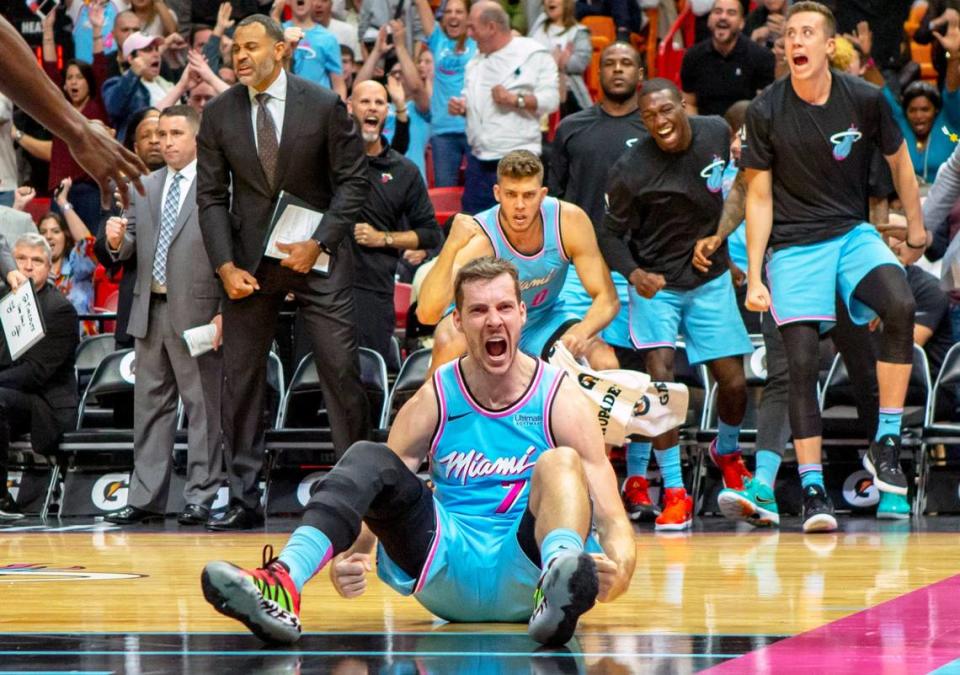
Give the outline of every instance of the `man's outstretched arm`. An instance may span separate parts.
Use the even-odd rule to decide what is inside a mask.
[[[4,56],[4,67],[0,69],[0,90],[38,122],[66,142],[79,165],[100,184],[103,203],[108,203],[114,189],[111,183],[117,186],[127,206],[127,180],[132,181],[142,195],[144,190],[138,177],[149,172],[141,160],[110,137],[105,128],[92,122],[71,106],[56,86],[39,67],[32,52],[13,26],[0,15],[0,51]]]

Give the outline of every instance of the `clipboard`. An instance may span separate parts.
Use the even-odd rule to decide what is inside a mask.
[[[323,223],[324,214],[305,201],[285,191],[280,191],[266,234],[263,255],[280,260],[287,258],[289,254],[282,252],[276,247],[276,243],[292,243],[312,239],[318,228],[324,234]],[[311,271],[324,276],[329,276],[332,260],[329,254],[321,251]]]
[[[29,279],[18,287],[17,291],[12,291],[0,300],[0,322],[4,336],[12,361],[16,361],[25,353],[45,337],[46,333],[42,314],[40,310],[37,295],[32,283]]]

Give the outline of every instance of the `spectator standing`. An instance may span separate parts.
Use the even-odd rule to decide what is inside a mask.
[[[111,39],[116,48],[113,58],[108,59],[109,63],[107,77],[120,76],[128,66],[122,50],[123,44],[128,37],[141,29],[140,19],[132,10],[126,10],[119,13],[114,20],[113,28],[109,35],[104,41]]]
[[[447,110],[454,115],[466,115],[466,130],[471,152],[467,164],[466,187],[462,202],[463,212],[476,213],[494,206],[493,187],[497,178],[497,164],[509,151],[522,149],[541,155],[540,117],[556,110],[559,104],[558,76],[557,65],[549,51],[533,39],[512,36],[506,12],[495,2],[484,0],[472,6],[469,17],[468,29],[477,44],[478,52],[467,65],[464,96],[451,98]]]
[[[77,406],[77,388],[74,366],[74,356],[78,342],[76,311],[70,303],[47,282],[51,267],[51,251],[44,238],[36,234],[28,233],[20,236],[14,243],[13,254],[17,270],[33,284],[45,329],[45,336],[14,361],[5,342],[0,349],[0,519],[15,519],[23,517],[7,490],[7,458],[10,441],[28,431],[33,449],[40,454],[53,454],[62,432],[74,426]]]
[[[299,36],[299,40],[291,40],[293,48],[291,71],[297,75],[336,92],[342,99],[346,100],[346,89],[343,77],[339,44],[335,36],[312,18],[311,0],[286,0],[286,6],[290,7],[293,19],[283,24],[286,33],[290,34],[293,28],[298,29],[300,34],[293,32],[294,36]],[[283,4],[275,3],[275,10],[282,10]],[[279,21],[278,11],[273,18]]]
[[[589,29],[578,23],[574,14],[574,0],[543,0],[543,11],[536,19],[528,36],[540,43],[551,52],[557,65],[560,79],[560,109],[563,116],[587,109],[593,104],[583,76],[592,58],[592,44]]]
[[[107,111],[116,128],[125,130],[127,121],[134,112],[146,107],[155,107],[161,110],[174,101],[167,96],[175,85],[160,76],[161,53],[160,46],[163,42],[162,38],[149,36],[141,32],[137,32],[128,37],[124,42],[123,53],[130,66],[123,75],[110,78],[103,85],[103,96]]]
[[[467,35],[468,0],[447,0],[438,26],[428,0],[416,0],[428,47],[433,55],[434,65],[433,89],[430,99],[430,118],[432,129],[431,143],[434,166],[435,183],[438,188],[458,185],[460,165],[469,153],[465,120],[459,116],[451,115],[448,109],[448,101],[463,94],[467,63],[476,55],[476,42]]]
[[[86,118],[107,123],[108,118],[99,95],[100,89],[106,77],[107,61],[102,52],[102,29],[103,11],[93,6],[88,14],[94,27],[94,64],[75,60],[67,61],[61,74],[57,68],[57,53],[53,30],[56,13],[52,12],[43,20],[43,69],[53,82],[60,83],[64,95],[73,107]],[[15,129],[14,136],[19,144],[33,156],[50,162],[48,189],[54,191],[67,177],[73,181],[73,203],[83,221],[90,223],[99,223],[99,191],[93,179],[85,173],[73,158],[66,143],[55,136],[50,140],[40,140]]]
[[[127,506],[104,517],[109,522],[131,525],[163,514],[173,467],[173,446],[177,423],[177,399],[182,400],[188,421],[187,477],[184,492],[186,507],[177,520],[184,525],[204,524],[209,517],[210,507],[224,478],[220,426],[220,396],[222,369],[219,347],[221,334],[220,289],[204,249],[196,208],[196,137],[201,117],[187,105],[169,106],[160,116],[159,131],[166,166],[145,179],[146,197],[135,196],[125,216],[108,219],[103,238],[113,260],[139,259],[135,298],[128,331],[136,338],[137,379],[135,384],[134,467]],[[193,358],[182,336],[184,331],[209,323],[215,325],[214,350]]]
[[[933,66],[937,72],[937,88],[942,88],[945,80],[947,62],[946,51],[935,37],[938,26],[937,20],[954,16],[960,17],[960,0],[931,0],[928,4],[925,14],[921,19],[912,39],[919,44],[932,46],[931,54]]]
[[[354,25],[333,17],[332,12],[332,0],[313,0],[312,9],[314,20],[334,34],[340,44],[350,48],[355,59],[360,59],[362,55],[357,29]]]
[[[106,54],[113,54],[118,48],[112,32],[115,20],[118,14],[124,10],[129,9],[129,5],[123,0],[95,0],[88,2],[81,0],[67,0],[64,4],[65,11],[71,20],[75,59],[88,62],[92,62],[95,51],[94,46],[97,30],[90,16],[91,12],[102,11],[103,21],[101,26],[103,46],[102,52]]]
[[[98,262],[94,250],[95,237],[76,212],[69,200],[72,181],[68,178],[62,182],[55,198],[60,213],[51,212],[42,217],[38,225],[38,230],[48,243],[52,256],[50,279],[62,294],[66,296],[79,314],[93,313],[95,296],[93,281],[94,274]],[[96,321],[83,321],[80,332],[86,336],[98,333]]]
[[[711,38],[697,43],[685,53],[681,68],[682,87],[689,114],[723,115],[728,107],[739,100],[750,100],[774,80],[775,59],[771,51],[754,43],[741,32],[744,25],[743,8],[738,0],[715,0],[707,22]]]
[[[409,117],[409,143],[404,155],[416,165],[424,181],[427,181],[426,162],[426,150],[432,133],[431,104],[434,81],[434,61],[432,52],[428,49],[422,49],[415,59],[405,47],[405,27],[398,21],[392,21],[390,25],[395,39],[395,51],[397,59],[387,76],[386,86],[391,99],[395,105],[402,104]]]
[[[382,132],[387,113],[387,90],[377,82],[370,80],[357,84],[351,99],[351,112],[362,135],[367,157],[367,175],[372,189],[360,213],[352,235],[355,243],[354,268],[354,294],[358,315],[364,318],[359,323],[360,345],[377,350],[394,369],[399,369],[399,363],[391,363],[390,340],[395,328],[394,295],[394,277],[401,254],[405,251],[432,248],[440,244],[442,238],[424,181],[413,162],[393,150],[383,137]]]
[[[939,92],[932,84],[922,81],[911,82],[903,91],[902,101],[898,102],[888,83],[883,85],[883,92],[893,112],[894,118],[906,140],[915,172],[919,180],[928,185],[933,182],[941,165],[949,158],[957,144],[957,139],[960,132],[960,14],[955,14],[938,22],[946,28],[944,36],[934,33],[937,40],[950,56],[945,63],[945,79],[943,89]],[[858,35],[861,47],[868,53],[872,42],[871,28],[865,23],[858,28]],[[868,78],[879,84],[884,82],[880,73],[873,69],[873,77],[869,78],[870,69],[868,66]]]

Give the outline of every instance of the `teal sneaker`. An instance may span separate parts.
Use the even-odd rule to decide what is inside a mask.
[[[909,503],[906,497],[902,495],[890,492],[880,491],[880,497],[877,509],[876,517],[879,519],[890,520],[901,520],[910,518],[910,508]]]
[[[777,503],[772,488],[753,477],[744,481],[744,488],[740,490],[725,488],[719,493],[718,500],[719,507],[724,516],[732,520],[746,522],[757,527],[765,527],[779,525],[780,520]]]

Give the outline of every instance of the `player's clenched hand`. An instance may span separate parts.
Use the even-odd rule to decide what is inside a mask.
[[[630,274],[629,281],[633,286],[639,295],[645,298],[650,299],[654,297],[658,291],[664,288],[666,284],[664,275],[656,273],[648,273],[638,268]]]
[[[580,329],[582,322],[572,325],[561,337],[560,340],[573,356],[578,359],[584,356],[587,350],[589,341],[589,336],[585,336],[581,334]]]
[[[331,580],[338,593],[345,598],[354,598],[362,594],[366,589],[366,574],[372,570],[371,555],[363,553],[353,553],[349,555],[341,555],[336,557],[330,571]]]
[[[692,266],[698,271],[702,273],[707,273],[712,264],[710,258],[715,251],[721,246],[722,240],[717,235],[712,235],[698,240],[695,245],[692,260]]]
[[[456,251],[460,250],[466,246],[474,236],[480,232],[480,228],[475,219],[465,214],[458,214],[453,221],[445,245]]]
[[[595,553],[591,554],[596,566],[599,583],[598,601],[609,602],[615,599],[628,589],[630,579],[613,560],[602,554]]]
[[[745,304],[746,308],[751,311],[762,312],[769,310],[771,303],[771,298],[768,289],[761,283],[755,284],[748,284],[747,294]]]

